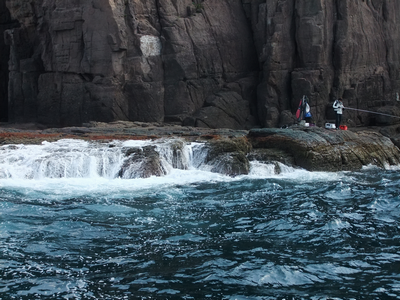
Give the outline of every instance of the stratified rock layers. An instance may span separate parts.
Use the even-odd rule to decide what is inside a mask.
[[[396,0],[306,0],[149,0],[39,0],[33,1],[7,0],[0,7],[0,30],[4,32],[5,44],[1,43],[0,79],[9,87],[1,86],[0,108],[7,111],[0,118],[18,122],[36,122],[56,126],[78,125],[91,121],[108,122],[118,120],[153,122],[171,121],[198,127],[245,129],[255,126],[274,127],[292,122],[291,114],[295,112],[301,95],[309,96],[314,122],[321,123],[333,117],[329,108],[336,97],[343,97],[345,106],[371,110],[399,106],[398,95],[400,88],[400,2]],[[359,125],[374,121],[367,114],[353,111],[344,116]],[[5,58],[9,65],[6,71]]]

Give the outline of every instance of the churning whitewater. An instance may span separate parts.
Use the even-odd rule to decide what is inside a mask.
[[[0,165],[1,169],[0,178],[28,179],[61,178],[91,178],[102,177],[108,179],[113,179],[119,177],[127,179],[137,177],[141,174],[135,173],[140,167],[141,161],[124,170],[123,166],[129,155],[125,154],[132,149],[141,149],[146,146],[153,146],[162,157],[162,168],[165,169],[165,174],[173,168],[175,162],[175,166],[182,169],[188,169],[193,151],[193,145],[185,145],[179,140],[180,149],[172,150],[178,142],[175,140],[167,140],[163,143],[156,143],[149,141],[124,141],[126,142],[115,141],[111,143],[98,143],[79,140],[66,139],[51,143],[45,142],[41,145],[11,145],[0,148]],[[132,152],[133,156],[139,154]],[[179,159],[179,163],[175,161]]]
[[[277,172],[276,164],[251,163],[251,174],[233,177],[209,171],[216,168],[205,163],[206,150],[202,143],[188,143],[173,138],[160,141],[115,141],[108,143],[66,140],[38,145],[7,145],[0,147],[0,299],[289,299],[381,299],[400,298],[400,229],[400,177],[398,169],[385,170],[369,166],[357,172],[309,172],[280,165]],[[155,159],[145,166],[144,150]],[[149,174],[148,165],[155,169]]]

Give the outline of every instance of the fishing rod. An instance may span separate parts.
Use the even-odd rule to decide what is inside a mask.
[[[344,109],[358,111],[369,113],[377,114],[386,116],[395,118],[399,118],[400,120],[400,117],[398,116],[396,116],[388,114],[376,112],[365,110],[352,108],[346,107],[344,107]]]

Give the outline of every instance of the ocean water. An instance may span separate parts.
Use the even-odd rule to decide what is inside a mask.
[[[184,145],[180,153],[180,167],[175,169],[168,142],[134,141],[99,144],[78,141],[64,140],[59,142],[33,146],[11,145],[0,147],[0,299],[396,299],[400,298],[400,168],[384,170],[369,165],[358,172],[312,172],[280,166],[282,173],[276,174],[274,165],[252,162],[251,174],[234,178],[211,172],[202,162],[201,144]],[[118,176],[118,167],[124,162],[123,149],[153,144],[161,154],[166,176],[126,179]]]

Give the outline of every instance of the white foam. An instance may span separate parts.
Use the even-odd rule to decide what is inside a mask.
[[[256,178],[269,177],[276,175],[276,170],[275,172],[276,166],[275,164],[267,164],[256,161],[254,161],[250,163],[250,171],[249,175]]]
[[[111,179],[102,177],[82,178],[47,178],[36,180],[22,179],[0,179],[0,188],[15,190],[25,195],[26,197],[34,199],[45,195],[46,198],[52,200],[60,200],[87,195],[96,196],[102,196],[107,195],[108,198],[113,198],[126,197],[133,194],[137,194],[138,191],[145,192],[159,192],[177,185],[186,185],[204,182],[226,182],[224,181],[234,180],[230,177],[215,173],[212,173],[194,169],[190,170],[182,170],[174,169],[170,174],[160,177],[153,176],[148,178],[126,179],[117,178]]]
[[[385,170],[392,171],[399,171],[400,169],[400,165],[393,165],[385,164],[384,166]]]
[[[323,181],[335,181],[341,179],[345,177],[343,172],[314,172],[308,171],[304,169],[287,166],[277,161],[275,164],[266,164],[258,161],[254,161],[250,163],[251,167],[249,177],[254,178],[283,178],[297,181],[298,182]]]
[[[110,143],[103,143],[89,142],[81,140],[65,139],[53,143],[45,142],[40,145],[9,145],[0,147],[0,178],[27,179],[33,179],[38,180],[48,178],[96,178],[101,177],[109,179],[117,178],[123,164],[128,159],[124,152],[131,148],[136,148],[141,149],[146,146],[154,146],[160,156],[163,167],[169,172],[174,168],[183,169],[189,169],[193,161],[192,154],[194,146],[199,146],[199,144],[187,144],[182,141],[174,139],[165,140],[156,142],[148,140],[144,141],[114,141]]]

